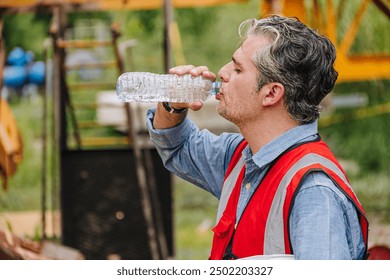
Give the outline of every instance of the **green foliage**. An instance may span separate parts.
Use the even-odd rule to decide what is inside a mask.
[[[357,179],[352,178],[351,183],[366,211],[371,217],[375,217],[381,219],[385,222],[390,223],[390,189],[389,187],[390,177],[389,173],[385,171],[385,172],[366,173],[363,178]]]
[[[369,54],[374,52],[379,53],[390,52],[390,28],[382,28],[389,25],[389,19],[384,13],[379,11],[375,5],[369,5],[367,10],[363,18],[361,26],[360,24],[359,32],[353,45],[350,53],[360,53]]]
[[[237,29],[239,24],[245,19],[251,17],[256,18],[258,13],[258,1],[249,1],[249,4],[234,4],[218,7],[179,9],[175,9],[174,19],[177,23],[179,29],[183,51],[187,64],[202,65],[207,65],[212,71],[217,72],[219,68],[229,61],[231,56],[236,48],[238,38]],[[113,12],[113,17],[122,22],[122,41],[135,38],[138,42],[137,46],[132,49],[132,55],[134,63],[131,71],[147,71],[159,73],[164,72],[163,44],[164,44],[163,34],[164,20],[162,11],[129,11],[123,16]]]
[[[321,130],[321,134],[326,138],[332,147],[336,154],[344,158],[348,158],[357,162],[362,170],[358,176],[364,178],[367,174],[374,173],[386,172],[390,165],[390,149],[387,148],[390,146],[390,119],[388,114],[378,114],[380,115],[368,118],[349,120],[343,122]],[[335,94],[352,93],[357,92],[364,93],[368,96],[369,102],[368,106],[372,106],[383,103],[390,102],[390,97],[387,91],[390,85],[390,81],[367,81],[369,82],[352,83],[348,83],[337,85],[335,89]],[[352,110],[340,109],[336,112],[346,114]]]
[[[111,19],[113,22],[117,22],[121,24],[122,39],[126,40],[132,38],[146,38],[151,36],[155,36],[156,34],[161,32],[162,22],[162,12],[159,10],[147,10],[143,11],[129,11],[125,13],[121,12],[111,12]]]
[[[17,167],[15,175],[10,179],[8,192],[0,191],[0,212],[5,211],[14,211],[36,209],[40,208],[41,186],[40,182],[41,178],[41,162],[42,148],[41,144],[42,120],[41,100],[37,99],[33,99],[11,104],[14,115],[23,141],[23,159]]]
[[[49,28],[50,17],[47,15],[37,15],[28,13],[24,14],[8,15],[4,16],[4,22],[3,35],[5,39],[5,43],[7,51],[7,55],[15,47],[22,47],[24,50],[33,52],[35,56],[35,60],[43,60],[43,43],[47,35]]]
[[[159,10],[146,10],[144,11],[136,11],[135,14],[136,18],[138,18],[138,20],[143,31],[148,34],[153,34],[159,26],[158,23],[158,19],[161,15],[161,11]]]
[[[67,19],[67,24],[68,28],[76,27],[80,22],[91,21],[95,21],[99,20],[104,22],[109,25],[110,25],[112,19],[111,18],[110,14],[106,12],[90,12],[86,13],[72,13],[68,14]]]
[[[389,186],[390,178],[389,170],[390,164],[390,125],[390,119],[389,114],[380,114],[377,111],[378,115],[360,119],[350,119],[326,128],[321,128],[320,133],[329,145],[338,158],[342,159],[346,159],[357,164],[357,170],[351,172],[347,166],[346,171],[354,188],[367,212],[382,217],[385,221],[390,221],[390,190]],[[390,96],[388,90],[390,86],[390,80],[374,80],[357,83],[350,83],[338,84],[335,89],[335,93],[340,95],[357,92],[366,94],[369,100],[368,107],[390,102]],[[355,109],[338,109],[335,113],[347,115]]]
[[[175,202],[175,225],[177,241],[176,245],[178,249],[176,253],[176,259],[207,259],[210,252],[210,247],[212,240],[212,233],[211,229],[214,225],[217,206],[217,199],[204,190],[196,187],[191,184],[180,179],[176,178],[174,192]]]
[[[247,5],[237,4],[233,4],[220,7],[191,9],[189,10],[178,10],[175,14],[182,38],[183,50],[188,64],[199,65],[207,65],[211,71],[216,72],[225,64],[230,61],[231,57],[238,45],[238,27],[241,22],[248,18],[254,18],[258,17],[258,1],[249,1]]]
[[[371,118],[344,122],[333,127],[332,128],[324,129],[323,132],[332,144],[332,147],[336,154],[344,158],[348,158],[357,162],[361,168],[360,177],[365,177],[367,174],[383,172],[390,166],[390,152],[388,148],[390,144],[389,134],[387,129],[390,125],[388,116],[385,115]]]
[[[205,32],[206,34],[210,28],[211,30],[214,22],[214,17],[218,10],[215,6],[210,8],[194,8],[180,9],[175,12],[175,20],[179,22],[180,27],[184,30],[191,30],[191,32],[185,32],[192,36],[187,37],[193,37],[197,38],[201,37]]]

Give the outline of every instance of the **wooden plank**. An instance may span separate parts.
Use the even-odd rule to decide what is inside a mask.
[[[105,47],[113,45],[111,40],[100,41],[86,40],[64,40],[60,39],[56,41],[58,48],[86,48],[101,47]]]
[[[82,140],[82,146],[83,148],[88,147],[109,146],[126,145],[129,145],[128,137],[84,137]]]

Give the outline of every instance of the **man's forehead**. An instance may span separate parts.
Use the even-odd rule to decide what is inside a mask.
[[[254,48],[256,49],[267,46],[271,44],[270,40],[265,36],[263,35],[250,35],[252,36],[248,36],[243,42],[240,47],[244,52],[248,50],[246,49],[250,49],[250,50]]]
[[[237,56],[243,55],[252,57],[251,56],[260,49],[270,45],[270,43],[265,36],[254,35],[252,36],[248,36],[248,37],[241,45],[236,51],[232,57],[236,59],[232,59],[236,64],[236,61],[239,62]]]

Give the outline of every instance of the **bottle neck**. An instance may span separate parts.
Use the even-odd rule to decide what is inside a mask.
[[[218,93],[221,86],[221,82],[216,81],[212,83],[212,90],[211,90],[213,95],[216,95]]]

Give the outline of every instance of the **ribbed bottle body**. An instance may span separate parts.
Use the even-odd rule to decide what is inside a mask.
[[[190,103],[198,101],[205,101],[218,90],[220,82],[212,82],[202,77],[193,77],[190,75],[179,76],[170,74],[157,74],[145,72],[128,72],[121,75],[118,79],[116,87],[117,96],[121,101],[128,102],[165,102]]]

